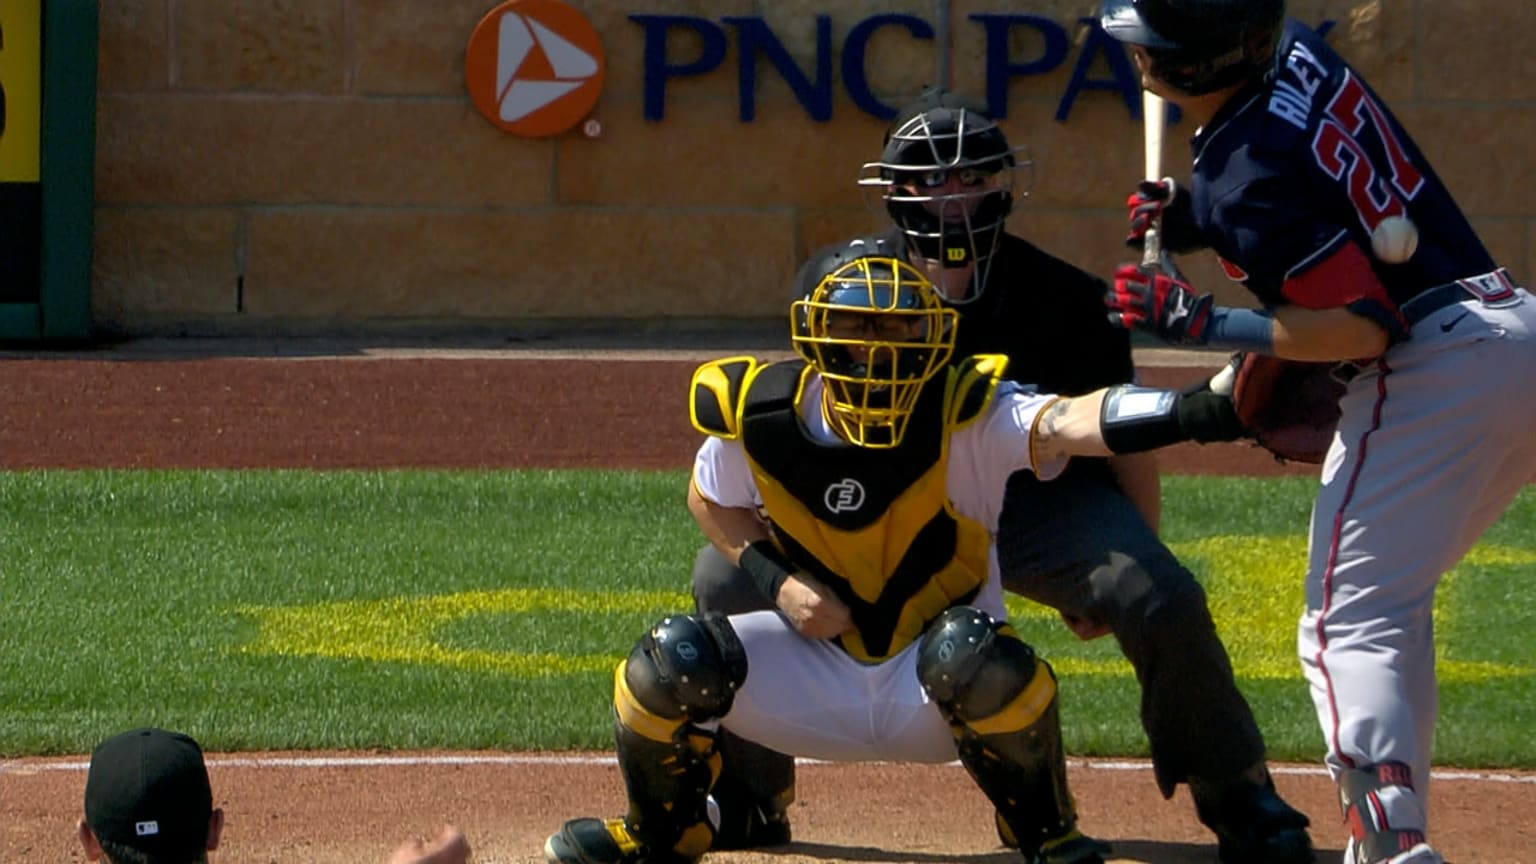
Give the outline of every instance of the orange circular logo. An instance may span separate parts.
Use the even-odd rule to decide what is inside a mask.
[[[545,137],[562,133],[578,125],[595,106],[604,82],[605,58],[599,36],[582,13],[558,0],[506,0],[490,10],[473,30],[465,53],[466,87],[474,106],[491,122],[506,132],[525,137]]]

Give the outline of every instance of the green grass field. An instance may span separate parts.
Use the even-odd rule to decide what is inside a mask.
[[[605,748],[610,746],[607,700],[612,666],[655,617],[688,608],[687,574],[702,539],[683,507],[683,472],[0,472],[0,755],[84,752],[106,734],[143,723],[181,728],[216,750],[315,748]],[[1276,759],[1315,761],[1323,749],[1293,653],[1312,479],[1165,478],[1165,538],[1203,579],[1244,689],[1259,716]],[[1536,767],[1536,643],[1522,636],[1536,631],[1536,495],[1529,491],[1443,584],[1437,601],[1443,710],[1436,761],[1468,767]],[[1145,755],[1137,716],[1138,688],[1112,640],[1079,643],[1044,608],[1010,599],[1021,631],[1061,673],[1067,741],[1076,755]]]

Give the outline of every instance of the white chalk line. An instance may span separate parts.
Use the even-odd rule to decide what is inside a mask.
[[[214,768],[339,768],[449,766],[541,766],[616,765],[614,756],[586,755],[484,754],[421,754],[385,756],[210,756],[206,761]],[[1520,775],[1500,772],[1443,769],[1431,771],[1432,780],[1536,785],[1536,775]],[[49,771],[85,771],[89,766],[88,760],[34,762],[21,760],[0,761],[0,774],[20,774]],[[1069,759],[1068,763],[1073,769],[1134,772],[1151,771],[1150,762],[1135,760],[1091,760]],[[1327,776],[1326,769],[1316,766],[1271,765],[1272,774],[1303,776]],[[797,765],[811,767],[837,766],[845,763],[797,758]],[[957,769],[961,767],[957,761],[946,764]]]

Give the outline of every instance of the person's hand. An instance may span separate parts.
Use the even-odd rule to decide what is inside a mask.
[[[1139,183],[1135,192],[1128,197],[1126,204],[1128,212],[1129,229],[1125,245],[1138,249],[1143,247],[1146,233],[1153,224],[1159,221],[1163,213],[1178,197],[1176,184],[1171,177],[1158,181],[1144,180]]]
[[[470,859],[470,848],[466,838],[457,828],[451,825],[444,825],[432,840],[426,841],[420,839],[407,842],[396,849],[386,864],[467,864]]]
[[[1116,270],[1113,286],[1108,289],[1104,298],[1111,324],[1128,329],[1140,329],[1154,333],[1165,341],[1185,345],[1203,345],[1208,341],[1213,297],[1209,294],[1196,294],[1194,289],[1177,274],[1156,266],[1126,262]]]
[[[1159,181],[1142,180],[1126,201],[1129,229],[1124,244],[1137,250],[1144,249],[1146,232],[1155,222],[1159,227],[1162,248],[1169,252],[1186,252],[1199,248],[1201,244],[1193,219],[1189,196],[1181,192],[1174,178],[1166,177]]]
[[[851,614],[847,606],[827,587],[806,573],[801,572],[790,575],[784,582],[778,594],[778,606],[798,633],[807,639],[829,639],[839,635],[851,626]]]
[[[1083,616],[1076,615],[1065,611],[1058,610],[1061,619],[1067,628],[1080,640],[1089,641],[1112,633],[1110,626],[1105,622]]]

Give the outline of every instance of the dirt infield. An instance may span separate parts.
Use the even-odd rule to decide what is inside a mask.
[[[238,357],[107,352],[92,354],[14,355],[0,359],[0,469],[112,467],[487,468],[574,466],[679,469],[688,465],[698,440],[681,406],[693,359],[508,352],[454,356]],[[481,862],[537,862],[543,837],[569,815],[615,815],[622,806],[621,782],[607,754],[289,754],[211,754],[216,801],[228,814],[222,862],[381,862],[394,842],[452,820],[466,830]],[[723,854],[710,859],[741,864],[847,862],[998,864],[1019,859],[996,846],[987,804],[958,766],[805,765],[793,818],[797,843],[774,852]],[[1072,777],[1086,830],[1115,842],[1120,860],[1177,864],[1214,861],[1215,853],[1182,791],[1172,803],[1161,800],[1144,763],[1073,762]],[[1522,815],[1536,806],[1536,776],[1464,772],[1436,781],[1434,818],[1438,844],[1458,863],[1536,859],[1536,830]],[[0,772],[0,861],[83,861],[72,834],[85,780],[81,758],[8,762]],[[1166,451],[1163,467],[1171,473],[1311,474],[1307,466],[1282,466],[1248,445],[1187,446]],[[1283,766],[1276,780],[1286,795],[1313,818],[1324,863],[1339,860],[1339,822],[1331,783],[1312,766]],[[1183,384],[1201,372],[1192,368],[1147,367],[1144,381]]]

